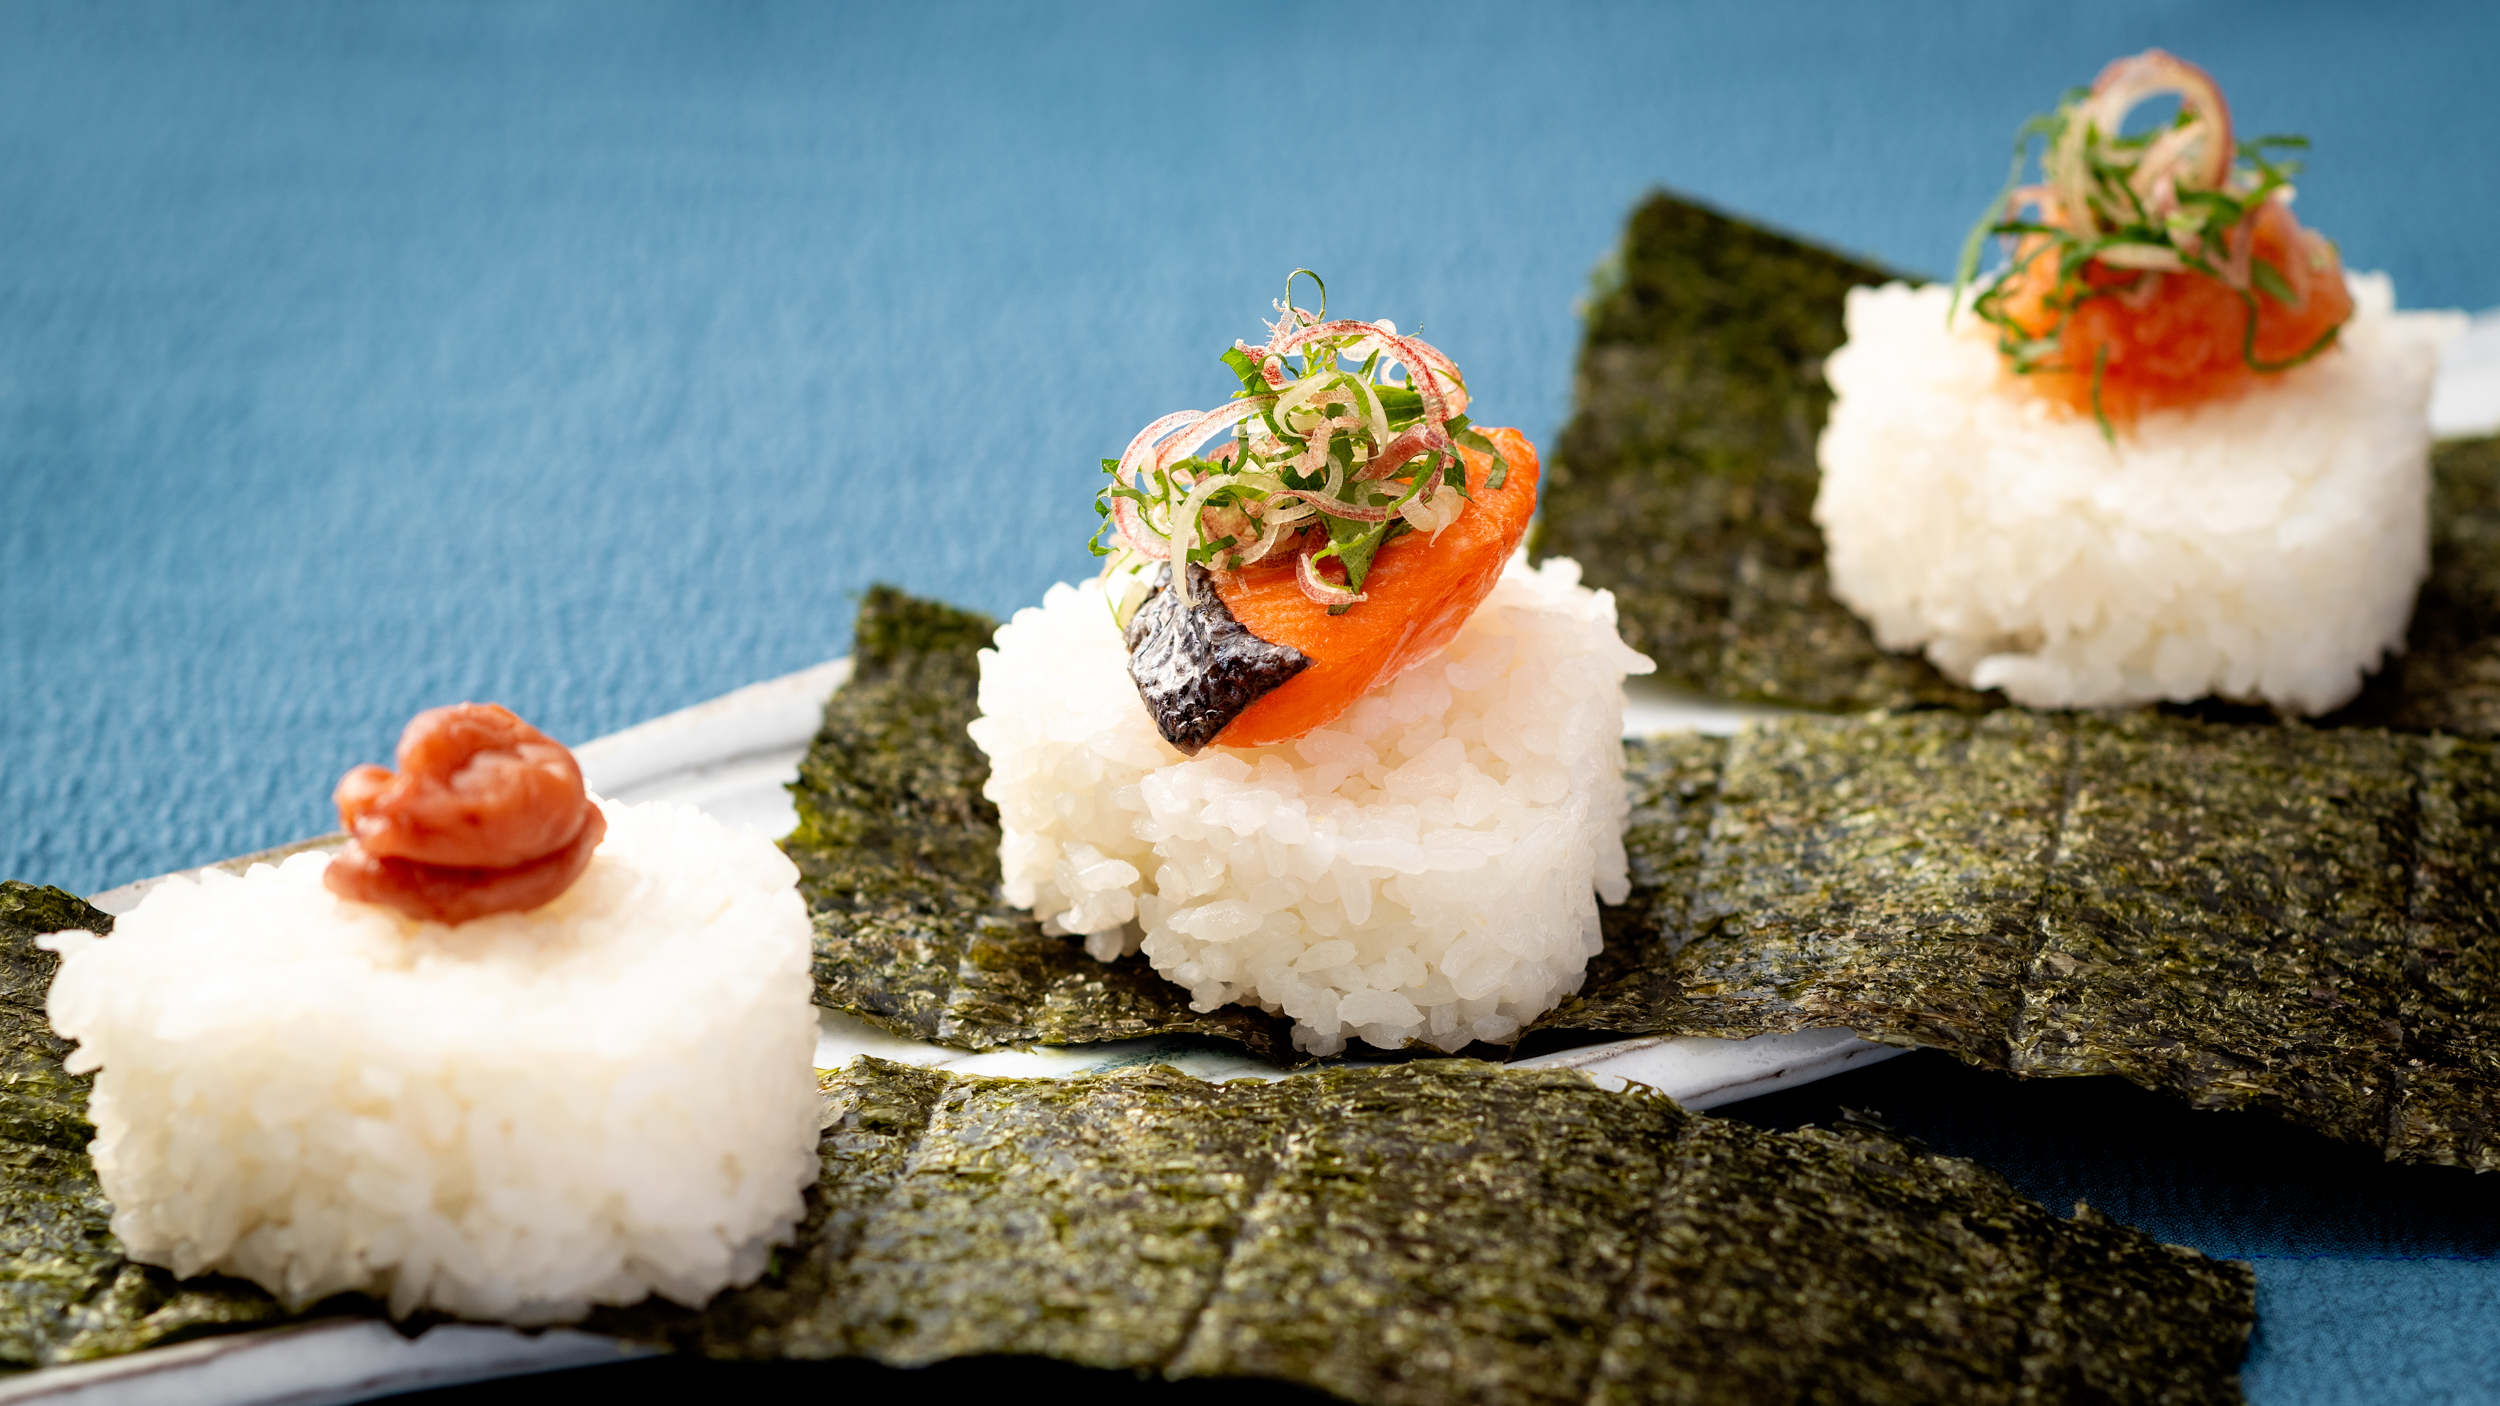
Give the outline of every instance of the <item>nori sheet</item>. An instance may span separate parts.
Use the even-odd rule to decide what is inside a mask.
[[[67,1074],[63,1065],[71,1046],[52,1032],[44,1014],[45,998],[60,958],[33,945],[36,936],[73,927],[109,933],[113,919],[62,890],[0,881],[0,1369],[23,1369],[114,1355],[185,1337],[276,1323],[289,1315],[253,1285],[215,1276],[176,1283],[168,1271],[128,1261],[109,1228],[109,1209],[86,1150],[94,1132],[85,1115],[92,1078]]]
[[[2114,1073],[2206,1108],[2259,1107],[2398,1158],[2500,1169],[2500,813],[2500,757],[2490,742],[2366,729],[2234,723],[2148,713],[2109,716],[1936,709],[1853,718],[1795,717],[1725,738],[1665,737],[1629,744],[1631,900],[1604,912],[1607,939],[1580,992],[1527,1030],[1541,1044],[1599,1033],[1742,1036],[1836,1026],[2023,1076]],[[803,825],[788,841],[818,923],[819,1002],[924,1038],[978,1048],[1018,1042],[1075,1043],[1179,1031],[1231,1039],[1272,1060],[1293,1060],[1283,1019],[1237,1007],[1202,1016],[1138,957],[1106,968],[997,898],[995,812],[977,796],[985,762],[965,737],[986,621],[882,591],[862,609],[860,677],[836,694],[798,785]]]
[[[1709,694],[1832,709],[1929,704],[1984,706],[1981,696],[1952,684],[1922,659],[1888,653],[1826,587],[1821,536],[1809,516],[1819,479],[1814,446],[1831,400],[1820,365],[1845,340],[1841,305],[1847,289],[1901,276],[1658,192],[1638,206],[1590,301],[1575,383],[1575,410],[1549,458],[1530,554],[1571,556],[1582,562],[1586,584],[1614,591],[1624,640],[1658,663],[1658,683]]]
[[[1809,516],[1819,480],[1813,449],[1831,403],[1820,362],[1843,342],[1842,305],[1847,288],[1905,277],[1658,192],[1636,208],[1588,306],[1572,416],[1550,457],[1531,554],[1575,556],[1589,585],[1614,591],[1625,640],[1658,662],[1658,683],[1715,696],[1833,711],[1930,706],[1985,710],[2004,700],[1955,685],[1920,657],[1882,651],[1863,622],[1829,595],[1820,533]],[[2405,654],[2373,676],[2362,695],[2328,723],[2486,735],[2500,733],[2500,439],[2443,443],[2433,451],[2432,572],[2418,599]]]
[[[2445,441],[2432,450],[2431,570],[2417,598],[2404,655],[2372,676],[2357,699],[2330,721],[2477,736],[2500,734],[2500,437]]]
[[[2253,1315],[2253,1275],[2091,1214],[2060,1221],[1989,1173],[1871,1127],[1775,1133],[1688,1114],[1661,1096],[1604,1093],[1576,1073],[1507,1071],[1465,1060],[1318,1073],[1280,1083],[1206,1084],[1160,1066],[1067,1081],[978,1079],[866,1060],[826,1079],[830,1113],[803,1225],[760,1282],[692,1311],[659,1301],[597,1314],[586,1327],[722,1357],[864,1357],[899,1366],[979,1354],[1026,1355],[1168,1377],[1259,1377],[1307,1384],[1359,1402],[1860,1399],[2232,1401]],[[0,1363],[17,1369],[115,1355],[188,1336],[278,1323],[288,1316],[254,1286],[214,1277],[178,1282],[119,1253],[86,1152],[88,1079],[69,1076],[41,1006],[58,961],[32,938],[68,926],[109,933],[112,919],[63,891],[0,884]]]
[[[817,1003],[858,1015],[899,1033],[974,1048],[1023,1043],[1082,1043],[1168,1034],[1197,1034],[1235,1041],[1270,1061],[1297,1062],[1284,1019],[1237,1006],[1201,1015],[1139,955],[1109,965],[1095,961],[1071,938],[1044,935],[1030,914],[1008,907],[1000,896],[997,809],[979,793],[989,766],[965,731],[977,711],[978,651],[988,644],[995,622],[878,585],[865,593],[856,619],[852,679],[836,692],[792,788],[800,823],[781,845],[797,865],[815,928]]]
[[[717,1357],[861,1357],[903,1366],[974,1354],[1032,1355],[1168,1378],[1258,1377],[1315,1387],[1355,1402],[2231,1401],[2254,1310],[2249,1269],[2167,1246],[2082,1208],[2066,1221],[2023,1199],[1995,1175],[1869,1125],[1779,1134],[1687,1113],[1662,1096],[1601,1092],[1581,1076],[1446,1060],[1213,1086],[1159,1067],[1057,1082],[960,1077],[864,1059],[826,1081],[834,1115],[807,1223],[764,1282],[693,1312],[652,1305],[596,1318],[590,1326]]]
[[[2369,730],[2226,724],[2149,714],[2113,716],[1935,712],[1782,720],[1725,739],[1663,738],[1632,745],[1634,893],[1610,931],[1607,967],[1543,1026],[1733,1037],[1838,1025],[1888,1043],[1938,1047],[1974,1064],[2023,1076],[2114,1073],[2206,1108],[2260,1108],[2397,1158],[2500,1170],[2500,888],[2490,859],[2500,845],[2500,754],[2490,742]]]

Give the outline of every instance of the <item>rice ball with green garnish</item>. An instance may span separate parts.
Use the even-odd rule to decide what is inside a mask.
[[[2149,413],[2117,434],[2041,399],[2002,371],[1990,331],[1967,317],[1947,326],[1948,289],[1893,286],[1852,290],[1847,303],[1848,340],[1826,367],[1836,397],[1820,445],[1822,481],[1813,516],[1825,535],[1833,594],[1867,621],[1885,648],[1922,651],[1949,677],[2035,707],[2106,707],[2217,696],[2318,715],[2347,702],[2384,657],[2401,649],[2416,590],[2427,569],[2428,400],[2439,348],[2462,322],[2452,314],[2396,312],[2387,279],[2363,274],[2351,280],[2356,312],[2335,348],[2258,389],[2203,405]]]
[[[1506,1043],[1577,988],[1601,944],[1598,903],[1627,895],[1622,679],[1653,667],[1619,640],[1611,595],[1580,586],[1578,564],[1558,558],[1532,570],[1521,555],[1442,652],[1366,694],[1334,722],[1287,743],[1181,752],[1160,735],[1127,670],[1122,640],[1097,582],[1051,588],[1041,608],[1019,611],[981,656],[981,716],[970,731],[993,765],[984,793],[1000,807],[1005,895],[1106,962],[1141,950],[1159,973],[1190,991],[1196,1010],[1243,1003],[1290,1017],[1296,1046],[1324,1056],[1358,1039],[1383,1049],[1418,1043],[1454,1052],[1475,1040]]]

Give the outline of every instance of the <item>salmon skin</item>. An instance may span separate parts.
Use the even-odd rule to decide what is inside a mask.
[[[1124,633],[1132,679],[1164,739],[1187,755],[1195,755],[1248,707],[1310,666],[1310,658],[1290,646],[1265,641],[1238,622],[1212,584],[1208,570],[1190,563],[1193,604],[1185,605],[1171,588],[1171,569],[1167,563],[1159,572],[1152,595],[1139,607]]]
[[[1462,445],[1471,503],[1438,537],[1417,531],[1392,541],[1379,552],[1364,583],[1365,601],[1336,616],[1297,589],[1290,567],[1261,565],[1217,578],[1216,588],[1236,618],[1262,638],[1292,646],[1313,659],[1313,666],[1259,699],[1215,739],[1222,746],[1260,746],[1295,739],[1333,721],[1365,694],[1441,651],[1491,591],[1524,536],[1536,502],[1540,463],[1534,446],[1514,428],[1484,428],[1506,468],[1500,488],[1490,487],[1493,456]]]
[[[1262,563],[1238,571],[1209,573],[1192,565],[1195,609],[1184,611],[1169,586],[1168,566],[1126,630],[1132,676],[1166,740],[1192,755],[1208,744],[1249,748],[1293,740],[1333,721],[1363,695],[1441,650],[1488,595],[1525,534],[1536,500],[1540,464],[1535,448],[1514,428],[1482,430],[1499,452],[1504,472],[1499,488],[1491,486],[1494,456],[1462,444],[1470,503],[1440,534],[1408,533],[1382,547],[1364,581],[1364,600],[1337,614],[1303,594],[1290,564]]]

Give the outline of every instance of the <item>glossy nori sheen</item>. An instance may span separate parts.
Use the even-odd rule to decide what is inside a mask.
[[[826,1080],[832,1118],[807,1222],[764,1281],[692,1313],[647,1305],[593,1325],[720,1357],[862,1357],[905,1366],[976,1354],[1031,1355],[1176,1379],[1254,1376],[1315,1387],[1354,1402],[2231,1401],[2254,1307],[2250,1271],[2156,1242],[2082,1208],[2065,1220],[2020,1197],[1996,1175],[1870,1126],[1774,1133],[1695,1115],[1656,1095],[1603,1093],[1579,1076],[1446,1060],[1213,1086],[1159,1067],[1063,1081],[975,1079],[863,1060]]]
[[[1285,1020],[1236,1006],[1201,1015],[1139,956],[1099,964],[1071,938],[1044,935],[1030,914],[1008,907],[999,894],[999,817],[981,792],[989,766],[965,731],[977,711],[978,651],[989,643],[995,622],[879,586],[864,596],[855,627],[854,675],[833,697],[792,788],[800,823],[781,845],[798,866],[815,929],[817,1001],[911,1036],[977,1048],[1024,1042],[1080,1043],[1163,1034],[1202,1034],[1237,1041],[1265,1058],[1294,1062]]]
[[[109,1227],[110,1211],[86,1149],[94,1134],[86,1115],[91,1078],[64,1072],[70,1045],[50,1031],[43,1005],[60,958],[33,945],[38,935],[75,928],[108,933],[113,919],[66,892],[11,881],[0,884],[0,1370],[28,1368],[114,1355],[178,1338],[271,1323],[287,1316],[275,1302],[251,1285],[217,1276],[177,1282],[166,1271],[128,1261]]]
[[[1831,597],[1811,510],[1819,480],[1814,447],[1831,403],[1820,363],[1843,342],[1842,302],[1849,287],[1904,277],[1658,192],[1639,205],[1588,306],[1573,413],[1552,455],[1532,551],[1579,559],[1589,585],[1614,591],[1625,641],[1657,661],[1660,683],[1727,698],[1837,711],[1934,705],[1983,710],[2004,701],[1951,683],[1921,657],[1884,652],[1860,619]],[[2500,732],[2500,439],[2444,443],[2433,452],[2432,573],[2419,598],[2404,655],[2381,670],[2333,723],[2489,735]]]
[[[1191,564],[1192,604],[1184,607],[1170,585],[1170,567],[1165,565],[1151,594],[1137,609],[1124,633],[1130,672],[1153,720],[1168,743],[1193,756],[1252,704],[1309,667],[1311,660],[1297,649],[1262,639],[1233,617],[1204,568]]]
[[[2367,730],[2224,724],[2150,714],[2045,716],[2014,710],[1785,719],[1726,739],[1662,738],[1631,745],[1633,894],[1609,935],[1608,967],[1546,1025],[1730,1037],[1838,1025],[1888,1043],[1931,1046],[2016,1075],[2117,1074],[2208,1108],[2261,1108],[2397,1159],[2500,1168],[2500,870],[2500,759],[2491,743]]]

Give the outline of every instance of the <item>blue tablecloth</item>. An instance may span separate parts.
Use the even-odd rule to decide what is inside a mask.
[[[1257,326],[1290,267],[1323,270],[1335,309],[1419,328],[1468,368],[1486,420],[1548,437],[1567,412],[1578,294],[1637,196],[1660,183],[1910,269],[1941,270],[1999,178],[2013,125],[2115,55],[2160,43],[2213,69],[2246,131],[2303,130],[2317,142],[2300,210],[2417,307],[2500,305],[2490,232],[2500,221],[2500,9],[2462,4],[1343,5],[82,5],[0,6],[0,873],[89,890],[317,831],[342,768],[383,756],[410,711],[467,696],[501,700],[578,740],[845,651],[852,595],[877,579],[1002,613],[1084,569],[1095,461],[1155,414],[1227,394],[1216,352]],[[2500,1377],[2494,1188],[2457,1173],[2364,1167],[2319,1140],[2136,1104],[2084,1136],[2030,1119],[2065,1098],[1919,1058],[1868,1074],[1904,1118],[2054,1198],[2080,1193],[2173,1239],[2259,1260],[2264,1320],[2248,1379],[2259,1403],[2480,1399]],[[2332,1164],[2333,1195],[2277,1195],[2273,1179]]]

